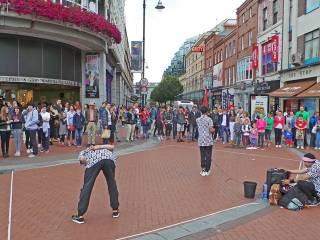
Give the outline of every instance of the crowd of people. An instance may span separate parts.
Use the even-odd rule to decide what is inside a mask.
[[[30,157],[34,157],[40,152],[48,153],[51,145],[56,143],[67,146],[82,146],[83,133],[87,135],[87,142],[88,146],[96,144],[97,138],[101,138],[104,145],[120,140],[118,132],[120,127],[126,128],[126,142],[134,141],[140,138],[147,139],[153,136],[161,140],[174,139],[178,142],[191,141],[198,141],[198,125],[196,120],[200,117],[201,113],[197,106],[188,107],[176,106],[160,106],[142,107],[135,103],[128,107],[120,106],[105,102],[100,106],[96,106],[94,102],[82,106],[79,101],[72,104],[58,100],[54,103],[40,103],[36,105],[29,103],[22,107],[16,100],[11,102],[0,99],[0,130],[2,155],[5,159],[9,156],[10,138],[14,137],[15,157],[21,156],[22,144],[25,144],[26,150]],[[217,107],[207,113],[212,120],[214,129],[213,138],[215,142],[220,141],[224,144],[229,143],[236,147],[245,147],[251,149],[270,147],[274,141],[276,148],[281,148],[284,144],[290,147],[295,147],[303,149],[308,146],[320,150],[320,120],[318,111],[312,116],[301,106],[299,111],[286,113],[279,110],[275,113],[257,113],[252,117],[242,109],[224,109]]]

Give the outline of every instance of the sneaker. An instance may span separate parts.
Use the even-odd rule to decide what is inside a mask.
[[[38,148],[41,148],[43,146],[40,144],[38,144]]]
[[[206,174],[205,170],[201,170],[200,175],[202,176],[206,176]]]
[[[31,153],[31,149],[27,149],[26,151],[27,153]]]
[[[211,171],[210,170],[207,172],[205,172],[205,176],[210,176]]]
[[[278,148],[278,145],[276,145],[276,148]]]
[[[282,148],[282,145],[277,146],[280,148]]]
[[[304,150],[304,147],[301,147],[302,150]]]
[[[318,150],[318,148],[316,147],[313,149]]]
[[[37,156],[33,154],[31,154],[27,157],[31,158],[35,158]]]
[[[49,150],[45,151],[46,154],[50,153],[49,152]]]
[[[84,217],[80,217],[77,215],[73,215],[72,217],[72,221],[75,223],[80,224],[84,224]]]
[[[17,152],[13,155],[16,157],[20,157],[21,155],[21,153],[19,152]]]
[[[120,211],[118,210],[113,210],[112,215],[113,218],[118,218],[120,214]]]
[[[295,148],[299,149],[301,147],[298,146]]]

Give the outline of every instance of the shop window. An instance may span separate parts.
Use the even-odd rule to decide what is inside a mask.
[[[320,0],[306,0],[306,6],[305,13],[309,13],[320,7]]]
[[[277,63],[272,62],[272,43],[271,41],[262,45],[262,75],[274,72],[278,71],[277,70]]]
[[[317,31],[314,31],[305,35],[305,41],[304,45],[305,49],[305,59],[304,63],[307,64],[317,63],[319,60],[319,30],[315,30]]]
[[[19,50],[19,76],[32,77],[42,77],[42,45],[41,41],[32,39],[20,39],[19,42],[20,49]]]

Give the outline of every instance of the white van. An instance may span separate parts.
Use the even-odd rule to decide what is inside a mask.
[[[179,100],[174,102],[174,106],[175,108],[179,108],[181,106],[185,108],[186,109],[187,107],[190,111],[194,105],[193,101],[187,100]]]

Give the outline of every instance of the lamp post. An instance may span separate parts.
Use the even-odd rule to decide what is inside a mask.
[[[145,31],[146,23],[145,25],[146,15],[146,0],[143,0],[143,49],[142,66],[142,71],[140,84],[140,88],[141,102],[144,107],[145,103],[145,99],[146,100],[145,94],[141,94],[141,90],[143,86],[142,84],[145,78],[145,41]],[[165,8],[161,1],[162,0],[159,0],[157,5],[155,6],[155,10],[156,9],[160,11],[164,9]]]

